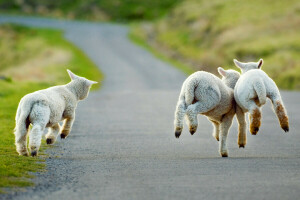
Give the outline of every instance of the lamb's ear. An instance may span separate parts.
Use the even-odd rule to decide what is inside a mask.
[[[89,86],[95,84],[99,83],[98,82],[89,80],[87,80],[87,82]]]
[[[225,71],[222,67],[218,67],[218,71],[221,76],[225,77],[227,73],[226,70]]]
[[[74,80],[78,78],[78,76],[73,73],[68,69],[67,70],[67,71],[72,81],[73,80]]]
[[[263,64],[263,59],[260,59],[258,62],[258,69],[260,69]]]
[[[244,68],[244,64],[235,59],[233,59],[233,61],[237,67],[240,67],[238,68],[242,69]]]

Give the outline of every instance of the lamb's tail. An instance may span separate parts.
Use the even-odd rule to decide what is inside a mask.
[[[195,103],[195,95],[196,85],[192,82],[188,82],[186,86],[186,89],[185,89],[183,97],[184,97],[184,102],[186,103],[186,107],[187,107],[192,104]]]
[[[258,80],[254,82],[253,86],[258,98],[259,103],[260,105],[264,105],[266,102],[266,97],[267,97],[266,93],[266,89],[264,84],[262,80],[260,79],[258,79]]]

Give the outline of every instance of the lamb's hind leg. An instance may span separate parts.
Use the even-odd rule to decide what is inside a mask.
[[[19,155],[28,156],[27,143],[27,135],[29,126],[29,122],[27,120],[23,121],[21,120],[17,120],[16,125],[14,132],[15,136],[15,141],[16,149],[19,154]]]
[[[249,111],[250,128],[250,132],[252,135],[256,135],[259,130],[261,123],[261,113],[260,109],[256,104],[254,100],[249,100],[247,105],[246,106],[246,107]]]
[[[180,137],[183,127],[183,119],[185,114],[186,106],[184,100],[179,100],[179,102],[177,104],[175,114],[174,127],[175,125],[175,137],[178,138]]]
[[[196,132],[198,125],[197,115],[203,113],[207,112],[213,109],[219,102],[214,101],[202,102],[199,101],[194,104],[188,106],[186,112],[187,120],[189,128],[189,130],[192,135]]]
[[[42,136],[46,126],[49,121],[50,113],[50,108],[47,106],[39,103],[34,105],[30,114],[30,120],[32,124],[33,127],[32,128],[29,135],[29,148],[31,152],[31,156],[37,156],[39,148],[40,148]]]
[[[289,122],[287,113],[283,103],[280,97],[272,97],[271,99],[272,101],[274,110],[278,118],[281,128],[286,132],[290,131],[289,130]]]
[[[49,144],[54,144],[54,143],[56,140],[58,134],[60,130],[60,126],[58,123],[49,128],[49,130],[47,134],[46,135],[46,143]]]

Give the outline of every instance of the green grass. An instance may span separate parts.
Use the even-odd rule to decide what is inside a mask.
[[[28,93],[54,85],[66,83],[70,81],[66,71],[67,67],[79,75],[99,82],[103,77],[95,65],[77,48],[62,38],[62,32],[52,30],[42,29],[34,29],[11,25],[0,26],[0,34],[2,34],[0,38],[0,73],[5,75],[7,71],[15,68],[22,71],[24,77],[16,77],[13,75],[5,80],[0,80],[0,137],[0,193],[5,191],[4,187],[28,186],[33,184],[28,178],[32,177],[29,172],[36,172],[44,169],[45,165],[44,160],[47,156],[42,153],[36,158],[19,156],[15,150],[13,130],[15,124],[14,119],[17,106],[21,97]],[[56,51],[63,52],[68,52],[69,58],[59,62],[53,61],[40,66],[36,66],[35,69],[40,77],[37,79],[25,79],[30,74],[35,72],[33,71],[26,71],[22,63],[30,62],[34,60],[43,58],[43,52],[55,54]],[[47,146],[43,143],[41,149]],[[8,56],[10,58],[5,60]],[[45,56],[51,56],[50,54]]]
[[[260,58],[264,59],[264,66],[261,68],[265,71],[273,78],[280,88],[300,90],[300,36],[300,25],[299,21],[300,15],[300,3],[296,0],[285,1],[275,0],[266,0],[262,1],[258,0],[249,1],[227,0],[229,1],[215,0],[208,1],[200,0],[186,0],[178,4],[164,17],[149,24],[140,23],[140,26],[134,26],[131,31],[139,40],[143,40],[162,54],[173,59],[177,59],[186,64],[195,70],[205,70],[216,73],[216,68],[220,66],[227,68],[235,68],[231,59],[236,58],[242,61],[256,61]]]
[[[152,1],[146,0],[66,0],[60,1],[46,0],[40,1],[30,0],[18,1],[4,0],[0,0],[0,11],[4,12],[28,14],[36,14],[45,16],[60,17],[65,17],[73,19],[98,20],[102,21],[111,20],[118,21],[141,20],[149,20],[157,18],[167,13],[168,10],[180,0],[150,0]]]

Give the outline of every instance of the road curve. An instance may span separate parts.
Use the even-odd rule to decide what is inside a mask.
[[[149,199],[221,199],[225,200],[238,199],[299,199],[300,191],[300,100],[300,92],[281,92],[290,117],[290,132],[286,134],[280,128],[269,103],[263,109],[263,119],[262,126],[257,137],[247,133],[248,141],[245,149],[239,149],[237,143],[237,126],[235,121],[228,137],[229,158],[221,158],[218,153],[218,144],[211,135],[212,127],[205,117],[199,116],[199,127],[194,137],[189,134],[186,127],[180,139],[175,139],[173,131],[173,115],[182,82],[187,77],[171,66],[161,61],[128,40],[126,26],[101,23],[78,22],[26,17],[0,16],[0,23],[13,22],[29,26],[53,28],[65,31],[65,37],[84,51],[95,64],[102,70],[106,77],[100,91],[92,92],[86,101],[81,102],[77,108],[76,119],[72,132],[66,140],[57,142],[56,147],[48,150],[50,156],[47,160],[47,172],[37,173],[36,186],[25,190],[0,196],[0,199],[62,199],[66,200],[87,199],[122,199],[126,200]]]

